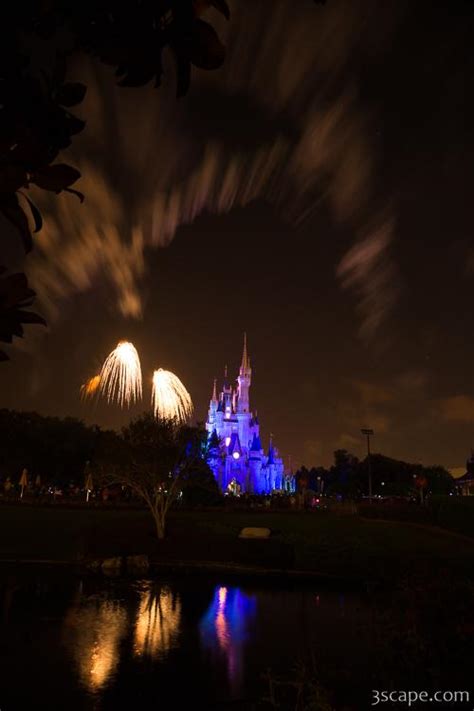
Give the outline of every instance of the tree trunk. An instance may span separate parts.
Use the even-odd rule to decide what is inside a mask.
[[[155,522],[156,526],[157,538],[162,541],[165,537],[165,523],[164,516],[160,516],[160,514],[155,514]]]

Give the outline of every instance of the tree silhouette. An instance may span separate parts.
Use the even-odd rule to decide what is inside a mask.
[[[120,438],[120,461],[114,456],[111,447],[96,455],[94,466],[95,470],[101,473],[100,479],[102,484],[118,484],[129,487],[137,497],[141,498],[147,505],[153,518],[158,539],[164,538],[167,514],[181,492],[188,484],[193,482],[193,475],[196,470],[202,479],[203,457],[205,455],[207,434],[203,428],[179,425],[171,420],[158,420],[149,412],[131,421],[122,431]],[[112,466],[108,463],[112,454]]]

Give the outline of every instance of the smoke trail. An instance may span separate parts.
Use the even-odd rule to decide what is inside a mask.
[[[358,296],[357,308],[361,316],[360,336],[367,341],[373,338],[387,315],[393,307],[398,295],[398,277],[397,270],[390,255],[390,248],[393,236],[393,226],[391,222],[383,222],[380,226],[359,240],[344,256],[337,269],[337,274],[341,281],[343,288],[352,288]]]
[[[144,273],[144,237],[141,225],[136,224],[131,227],[128,241],[123,239],[123,226],[125,222],[125,204],[111,189],[102,175],[98,173],[94,166],[86,163],[83,168],[82,188],[87,193],[87,207],[67,194],[57,196],[46,204],[47,223],[38,238],[37,249],[28,272],[43,304],[51,318],[56,316],[61,299],[75,292],[80,292],[89,289],[102,272],[107,272],[117,291],[117,307],[124,316],[137,317],[141,315],[142,304],[138,288],[138,280]]]

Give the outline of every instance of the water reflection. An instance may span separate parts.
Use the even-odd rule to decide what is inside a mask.
[[[181,605],[179,597],[173,594],[168,587],[158,589],[151,584],[140,592],[140,598],[134,631],[134,652],[136,656],[147,655],[153,658],[166,654],[176,643],[181,621]]]
[[[215,590],[213,600],[207,611],[200,622],[200,634],[203,647],[211,652],[225,658],[228,678],[232,688],[236,689],[241,685],[242,679],[244,643],[250,639],[250,632],[256,612],[256,598],[245,594],[238,588],[217,586]]]
[[[22,569],[19,573],[0,573],[0,601],[4,606],[4,616],[0,615],[0,637],[9,654],[2,657],[2,708],[45,708],[72,711],[152,708],[169,709],[194,708],[198,702],[204,708],[225,708],[230,701],[239,709],[237,699],[254,701],[268,690],[262,686],[261,674],[269,667],[279,676],[287,676],[299,660],[316,659],[324,672],[328,688],[337,688],[341,671],[351,659],[353,691],[358,691],[357,681],[379,660],[369,643],[373,637],[374,613],[366,604],[353,596],[305,587],[267,587],[241,588],[215,584],[202,576],[137,581],[87,576],[81,583],[76,576],[50,570],[37,572]],[[385,628],[379,625],[376,639],[382,638]],[[28,669],[28,684],[24,683],[24,669]],[[54,696],[50,698],[52,680],[54,685]]]
[[[117,601],[90,599],[81,605],[72,607],[67,614],[65,620],[65,629],[68,635],[68,641],[72,648],[72,653],[78,668],[80,680],[89,691],[95,692],[101,690],[114,673],[118,664],[120,643],[126,633],[127,625],[127,615],[121,603]]]

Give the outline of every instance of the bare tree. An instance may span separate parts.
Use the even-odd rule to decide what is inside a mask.
[[[167,514],[192,475],[193,469],[202,467],[205,454],[206,432],[202,427],[182,426],[171,420],[156,420],[152,414],[145,413],[131,422],[113,442],[109,440],[98,455],[95,466],[100,481],[105,484],[118,484],[129,487],[135,495],[144,501],[152,514],[158,539],[164,539],[165,533]]]

